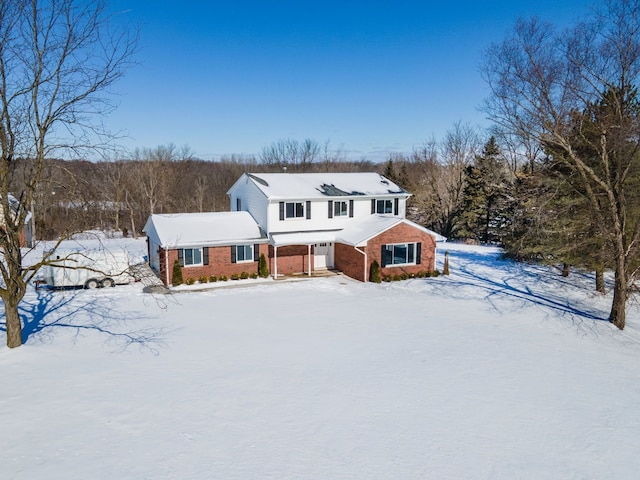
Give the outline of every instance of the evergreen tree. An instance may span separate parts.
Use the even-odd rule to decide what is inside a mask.
[[[474,239],[486,243],[501,242],[508,231],[511,221],[511,209],[512,205],[511,196],[513,184],[512,176],[507,163],[502,157],[498,146],[493,135],[486,144],[481,155],[477,156],[473,164],[468,166],[465,171],[465,187],[463,197],[462,227],[460,232],[460,236]]]
[[[575,154],[579,156],[594,175],[607,181],[594,181],[577,171],[565,157],[567,153],[553,145],[546,145],[547,157],[536,166],[536,171],[522,176],[517,189],[518,206],[516,210],[513,234],[503,243],[507,252],[519,258],[530,258],[585,268],[596,271],[596,291],[604,292],[603,272],[607,268],[615,269],[616,243],[615,231],[609,227],[615,221],[606,205],[607,200],[606,183],[610,181],[620,192],[624,192],[626,219],[623,235],[618,236],[625,243],[638,236],[640,221],[640,162],[627,160],[640,155],[639,145],[632,137],[616,135],[616,131],[622,127],[626,129],[635,122],[640,132],[640,109],[635,88],[609,89],[598,102],[591,104],[582,112],[573,113],[568,136]],[[626,260],[631,268],[638,268],[638,251],[634,248],[627,248]],[[619,116],[624,111],[622,122]],[[604,155],[608,162],[601,161]]]
[[[265,255],[262,253],[259,258],[258,273],[258,275],[262,278],[266,278],[269,276],[269,272],[267,263]]]
[[[372,282],[377,283],[381,283],[382,279],[381,280],[381,275],[379,263],[374,259],[371,265],[370,270],[370,275],[369,280]]]
[[[173,267],[172,283],[174,286],[181,285],[183,284],[183,280],[182,269],[180,263],[178,259],[177,258],[174,262]]]

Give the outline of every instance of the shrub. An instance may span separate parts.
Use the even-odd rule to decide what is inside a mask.
[[[266,258],[264,254],[261,254],[259,258],[258,273],[259,276],[263,278],[267,278],[269,276],[269,272],[267,263]]]
[[[193,278],[188,278],[185,280],[185,284],[188,285],[193,285],[195,283],[195,279]]]
[[[225,275],[223,275],[219,277],[220,282],[221,281],[226,281],[224,282],[228,281],[228,277]]]
[[[240,277],[239,274],[235,273],[233,273],[230,278],[232,279],[230,280],[239,280]]]
[[[205,275],[203,275],[198,278],[199,283],[207,283],[209,282],[209,278]]]
[[[175,286],[183,284],[183,280],[182,269],[180,265],[180,263],[178,259],[176,259],[173,264],[173,271],[172,282]]]
[[[256,279],[258,278],[258,274],[257,272],[253,272],[250,274],[250,278],[252,279]]]
[[[240,279],[248,279],[249,277],[249,273],[243,271],[240,275]]]
[[[381,275],[379,263],[374,259],[371,265],[370,270],[370,281],[376,283],[381,283],[382,279],[381,280]]]
[[[216,282],[218,281],[218,277],[214,275],[212,275],[209,277],[209,281],[212,282]]]
[[[431,272],[431,276],[436,277],[438,277],[440,275],[440,271],[439,270],[435,270]]]

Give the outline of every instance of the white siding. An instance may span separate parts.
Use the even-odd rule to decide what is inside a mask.
[[[248,211],[263,230],[268,231],[268,225],[267,212],[268,200],[248,176],[243,175],[232,187],[229,191],[231,211],[236,211],[237,199],[241,198],[241,207],[243,211]]]
[[[152,221],[151,222],[151,216],[145,225],[143,230],[146,234],[149,247],[149,265],[154,271],[159,272],[160,268],[159,254],[158,251],[160,247],[160,242],[158,234]]]
[[[273,201],[269,204],[268,211],[268,221],[269,228],[268,233],[275,233],[296,232],[330,230],[336,230],[346,228],[352,221],[366,217],[371,216],[371,197],[337,197],[331,199],[311,200],[311,219],[307,220],[306,215],[302,218],[280,220],[280,201]],[[353,217],[346,216],[329,218],[328,209],[328,204],[329,200],[338,201],[354,201]],[[398,218],[404,218],[406,207],[406,198],[399,198]],[[297,200],[287,200],[285,201],[304,202],[306,207],[306,200],[301,199]]]

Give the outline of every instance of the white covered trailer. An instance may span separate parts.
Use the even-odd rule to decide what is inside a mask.
[[[55,252],[51,259],[56,264],[44,266],[42,271],[44,283],[54,288],[71,287],[82,287],[87,288],[110,287],[120,284],[130,284],[134,279],[130,272],[129,256],[126,251],[111,251],[99,249],[101,250],[87,250],[75,252]]]

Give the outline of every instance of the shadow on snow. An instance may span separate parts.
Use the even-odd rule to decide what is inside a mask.
[[[474,251],[456,251],[450,253],[452,276],[447,279],[446,284],[441,284],[442,288],[447,287],[447,292],[442,293],[451,296],[451,287],[470,288],[479,288],[485,292],[484,298],[497,310],[501,309],[496,304],[497,299],[507,299],[519,301],[518,306],[523,307],[527,304],[532,304],[549,309],[564,316],[570,316],[573,321],[580,319],[600,321],[608,321],[608,312],[594,307],[578,306],[578,301],[571,298],[570,291],[578,292],[582,295],[601,296],[595,292],[594,282],[590,275],[577,271],[572,272],[569,278],[553,274],[550,267],[504,259],[499,251],[480,252]]]
[[[150,318],[133,311],[118,311],[115,316],[118,297],[103,295],[89,295],[89,291],[77,290],[57,291],[37,288],[35,295],[28,295],[19,306],[19,313],[23,324],[22,335],[24,344],[35,341],[44,342],[49,341],[58,328],[75,332],[74,342],[84,333],[95,332],[104,335],[107,343],[116,345],[116,351],[123,351],[132,346],[157,354],[165,345],[167,330],[162,328],[151,328],[131,329],[132,323]],[[0,302],[0,319],[0,331],[7,332],[3,306]]]

